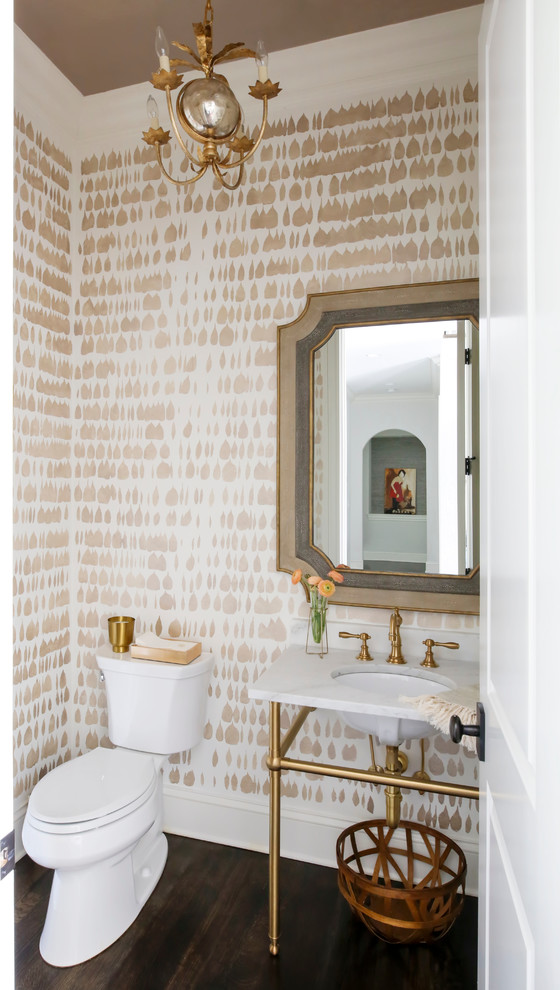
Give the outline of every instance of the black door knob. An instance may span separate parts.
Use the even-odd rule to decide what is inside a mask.
[[[456,743],[460,743],[463,735],[476,737],[477,741],[476,746],[478,757],[483,762],[485,758],[485,716],[483,704],[479,702],[477,704],[478,724],[464,725],[458,716],[451,716],[449,724],[449,734],[452,740]]]
[[[461,741],[463,735],[478,737],[480,736],[480,727],[478,724],[474,725],[464,725],[458,716],[455,715],[450,718],[449,729],[449,733],[453,741],[457,743]]]

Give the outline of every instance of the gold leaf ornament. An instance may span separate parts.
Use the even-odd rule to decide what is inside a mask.
[[[233,138],[228,142],[228,146],[233,152],[243,154],[251,150],[253,146],[253,142],[247,135],[243,134]]]
[[[143,132],[143,140],[150,145],[154,146],[157,144],[163,145],[168,143],[171,139],[170,131],[166,131],[161,127],[156,128],[151,128],[147,131]]]
[[[197,44],[197,48],[202,65],[208,65],[212,57],[212,33],[211,24],[194,23],[193,28]]]
[[[251,49],[244,47],[243,43],[236,43],[235,45],[227,46],[218,53],[212,60],[212,64],[215,64],[219,62],[237,60],[247,58],[256,58],[256,53]]]
[[[254,85],[249,87],[249,93],[256,99],[264,100],[265,97],[271,99],[277,96],[281,90],[279,83],[273,83],[269,80],[262,82],[259,79]]]
[[[164,69],[160,69],[156,72],[152,73],[151,80],[153,85],[156,89],[163,90],[169,88],[171,91],[181,85],[182,79],[183,77],[173,69],[169,72]]]

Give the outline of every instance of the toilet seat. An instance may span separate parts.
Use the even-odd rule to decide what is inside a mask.
[[[99,747],[54,769],[38,782],[29,799],[27,816],[31,824],[40,831],[51,833],[78,833],[98,828],[127,816],[151,798],[157,786],[157,773],[154,761],[150,755],[119,749],[111,750]]]

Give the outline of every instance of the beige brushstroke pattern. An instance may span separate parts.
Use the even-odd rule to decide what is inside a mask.
[[[14,133],[15,229],[14,252],[14,659],[14,798],[27,795],[42,774],[70,756],[72,746],[68,731],[71,708],[68,679],[70,660],[70,540],[72,456],[71,393],[73,376],[71,318],[70,159],[44,135],[16,113]]]
[[[203,743],[189,754],[173,754],[166,769],[166,785],[264,801],[269,790],[266,770],[267,710],[248,699],[248,687],[285,649],[291,617],[306,614],[302,596],[275,567],[276,375],[276,326],[298,316],[308,293],[399,283],[473,277],[477,274],[477,86],[466,79],[381,94],[358,104],[272,120],[265,145],[236,194],[228,194],[208,183],[183,194],[162,181],[148,148],[118,144],[87,155],[81,162],[75,230],[70,228],[70,162],[26,121],[16,117],[16,507],[15,784],[17,796],[28,794],[39,775],[68,756],[108,742],[105,696],[96,672],[95,651],[106,639],[106,617],[120,611],[136,616],[139,629],[202,640],[215,657]],[[286,775],[281,784],[288,803],[353,820],[383,812],[383,796],[365,785]],[[317,713],[306,724],[293,752],[338,763],[369,765],[369,742],[328,713]],[[476,830],[475,804],[406,792],[403,815],[456,832]],[[476,779],[476,762],[441,739],[428,747],[427,769],[469,782]],[[423,627],[470,628],[471,618],[411,615],[420,640]],[[419,769],[419,748],[409,743],[410,770]],[[73,298],[70,245],[78,246]],[[319,486],[325,484],[318,441]],[[70,614],[76,616],[70,655]]]

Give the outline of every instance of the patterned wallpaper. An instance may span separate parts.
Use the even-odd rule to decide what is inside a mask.
[[[70,226],[70,189],[72,165],[68,157],[29,122],[16,113],[14,133],[15,152],[14,357],[14,739],[15,796],[28,795],[43,770],[72,755],[70,679],[70,507],[72,495],[72,441],[71,394],[73,373]]]
[[[275,495],[276,449],[276,327],[301,313],[307,293],[393,283],[474,277],[477,273],[477,95],[475,82],[465,78],[407,92],[385,92],[358,104],[273,119],[267,140],[238,191],[229,194],[204,181],[185,194],[162,181],[149,148],[117,139],[76,161],[75,290],[70,306],[67,175],[71,164],[24,120],[17,123],[17,160],[16,361],[17,416],[16,733],[16,794],[28,793],[38,776],[70,755],[108,743],[105,697],[94,660],[96,647],[106,640],[106,617],[121,612],[136,616],[137,628],[200,639],[216,656],[204,742],[189,754],[173,755],[166,771],[167,786],[263,800],[268,788],[264,759],[267,741],[267,707],[249,700],[246,689],[286,646],[291,617],[304,614],[303,597],[276,568]],[[374,810],[371,788],[349,782],[289,775],[282,782],[293,807],[355,817]],[[321,712],[310,719],[294,751],[339,762],[368,763],[368,740]],[[402,814],[468,834],[476,823],[476,806],[449,798],[406,795]],[[427,769],[469,782],[476,777],[476,762],[442,738],[428,748]],[[430,623],[471,628],[475,619],[430,616]],[[68,654],[68,596],[72,596],[75,652]],[[426,616],[408,615],[405,621],[423,627]]]

